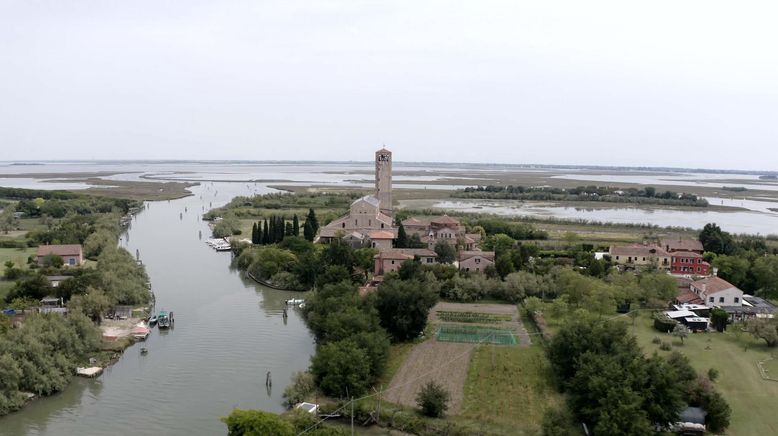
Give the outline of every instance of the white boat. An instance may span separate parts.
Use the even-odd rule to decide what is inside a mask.
[[[305,300],[303,299],[289,299],[284,302],[288,305],[298,305],[303,304]]]

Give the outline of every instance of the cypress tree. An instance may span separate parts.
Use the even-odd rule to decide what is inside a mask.
[[[276,222],[274,227],[275,233],[275,240],[274,242],[276,243],[280,242],[283,238],[284,233],[284,229],[283,218],[279,216],[274,218]]]
[[[403,225],[400,223],[398,231],[398,235],[396,241],[396,247],[399,248],[408,248],[408,237]]]
[[[263,244],[268,244],[270,243],[269,222],[267,218],[264,220],[263,239]]]
[[[304,236],[305,239],[312,242],[314,240],[315,232],[314,232],[310,223],[307,219],[304,224],[303,232]]]
[[[254,222],[252,227],[252,231],[251,238],[252,244],[258,244],[258,233],[257,224],[258,223]]]
[[[293,236],[293,224],[290,222],[286,222],[285,227],[285,236]]]
[[[293,219],[292,226],[293,224],[292,236],[299,236],[300,227],[298,218],[296,214],[293,215]]]
[[[318,220],[314,211],[312,208],[309,208],[309,212],[306,221],[311,223],[310,224],[314,235],[315,235],[319,228]]]

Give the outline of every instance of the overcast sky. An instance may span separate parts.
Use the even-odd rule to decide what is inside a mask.
[[[570,1],[330,1],[0,0],[0,160],[63,159],[372,159],[372,152],[384,142],[400,161],[424,161],[675,166],[778,170],[778,3],[738,1]]]

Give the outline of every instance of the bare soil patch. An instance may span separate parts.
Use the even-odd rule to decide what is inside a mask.
[[[385,397],[387,401],[412,407],[416,407],[416,396],[423,385],[430,381],[434,381],[442,385],[450,394],[449,408],[448,413],[454,415],[459,413],[463,402],[464,394],[463,388],[467,375],[471,355],[474,348],[474,344],[442,343],[432,338],[415,346],[393,378]]]

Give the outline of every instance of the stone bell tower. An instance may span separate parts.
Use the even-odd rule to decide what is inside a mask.
[[[376,166],[375,173],[375,196],[380,202],[380,208],[381,212],[392,217],[392,152],[383,148],[375,152],[375,162]]]

